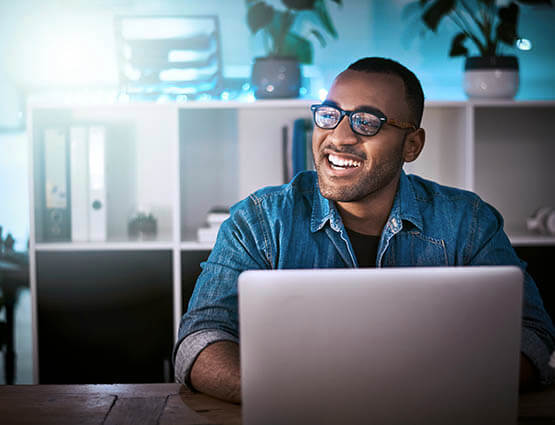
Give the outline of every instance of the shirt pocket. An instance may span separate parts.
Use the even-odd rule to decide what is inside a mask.
[[[435,238],[425,235],[418,231],[412,231],[408,232],[403,232],[398,234],[394,237],[390,246],[384,257],[384,265],[401,267],[404,266],[448,266],[448,257],[446,247],[444,240]]]

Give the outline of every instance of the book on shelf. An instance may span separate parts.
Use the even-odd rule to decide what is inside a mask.
[[[298,173],[305,170],[314,170],[314,166],[312,148],[312,122],[304,118],[295,119],[293,126],[292,137],[290,138],[288,133],[289,131],[287,126],[282,128],[282,146],[284,169],[284,182],[287,183]]]
[[[230,215],[229,208],[225,207],[213,207],[207,214],[206,222],[209,227],[202,227],[197,229],[197,240],[200,242],[216,242],[218,232],[221,225]]]

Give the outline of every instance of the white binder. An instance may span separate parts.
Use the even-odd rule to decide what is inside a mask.
[[[88,128],[75,126],[70,128],[70,169],[71,201],[71,239],[75,242],[83,242],[89,240],[89,177],[88,154],[89,154],[87,136]]]
[[[106,129],[102,126],[91,126],[89,129],[89,206],[89,241],[105,241],[107,234],[106,186],[106,177],[105,160],[106,162],[105,149]]]

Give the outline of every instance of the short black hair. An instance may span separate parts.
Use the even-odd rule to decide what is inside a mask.
[[[362,72],[395,75],[401,78],[404,84],[406,100],[412,115],[413,122],[419,127],[421,122],[424,106],[424,93],[420,82],[414,73],[401,64],[393,60],[381,57],[365,57],[351,64],[347,69]]]

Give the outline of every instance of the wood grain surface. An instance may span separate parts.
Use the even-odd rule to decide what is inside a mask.
[[[202,394],[192,393],[180,384],[117,384],[115,385],[30,385],[0,386],[0,424],[5,425],[94,425],[206,425],[210,424],[241,425],[241,406],[221,401]],[[555,425],[555,386],[544,391],[521,394],[519,401],[519,425]]]

